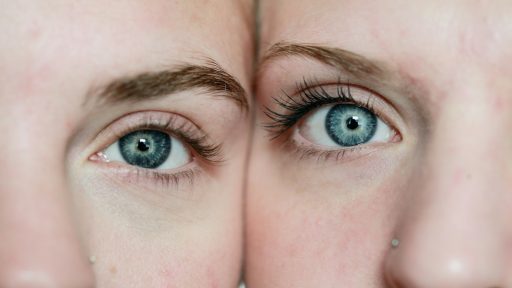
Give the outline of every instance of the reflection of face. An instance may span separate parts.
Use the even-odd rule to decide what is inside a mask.
[[[512,211],[511,177],[512,141],[512,81],[512,27],[510,2],[456,1],[321,1],[269,0],[262,3],[261,65],[257,88],[257,99],[270,117],[258,113],[259,122],[268,126],[256,131],[249,172],[248,210],[247,283],[251,288],[268,287],[512,287]],[[398,247],[392,248],[391,243],[395,238],[400,241]]]
[[[236,287],[240,273],[241,251],[241,207],[243,162],[249,124],[245,89],[249,86],[251,58],[250,1],[154,1],[87,1],[69,3],[60,1],[4,2],[0,14],[0,129],[3,141],[0,159],[0,287],[90,287],[95,283],[97,287]]]

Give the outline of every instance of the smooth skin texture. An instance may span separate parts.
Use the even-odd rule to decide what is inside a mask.
[[[262,0],[261,5],[260,67],[256,94],[259,110],[250,161],[247,206],[246,282],[250,288],[275,287],[358,287],[457,288],[512,287],[512,193],[512,148],[512,83],[509,78],[512,73],[512,2],[504,1],[408,1]],[[311,77],[317,84],[348,83],[371,90],[379,115],[399,133],[399,139],[345,153],[340,159],[297,153],[294,145],[281,145],[295,134],[291,132],[271,141],[263,126],[271,120],[262,113],[266,107],[280,111],[272,99],[287,93],[293,98],[296,84]],[[369,65],[356,67],[353,61],[343,66],[296,52],[289,44],[328,48],[322,51],[335,51]],[[289,52],[268,58],[278,43]],[[391,243],[394,238],[401,240],[399,246],[393,250]]]
[[[0,155],[0,287],[237,287],[240,278],[242,258],[242,183],[249,132],[248,101],[243,105],[226,97],[235,90],[230,90],[232,82],[214,82],[223,89],[212,89],[212,84],[180,74],[185,66],[217,64],[247,91],[252,72],[252,9],[250,1],[51,1],[2,1],[0,12],[0,129],[4,142]],[[199,127],[209,140],[222,146],[222,165],[214,165],[204,160],[185,139],[181,140],[194,157],[186,166],[162,172],[164,177],[123,163],[102,161],[96,154],[116,141],[128,128],[147,124],[142,119],[158,119],[155,115],[178,116],[191,127]],[[184,81],[156,91],[151,97],[139,91],[151,91],[146,86],[111,86],[106,93],[98,93],[112,82],[162,71],[173,71],[165,77]],[[195,171],[177,179],[170,176],[184,171]],[[184,127],[178,126],[167,132],[173,133]],[[186,71],[207,71],[197,67]]]

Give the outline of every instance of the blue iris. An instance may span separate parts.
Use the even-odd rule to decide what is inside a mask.
[[[368,142],[375,134],[377,127],[377,118],[375,114],[364,108],[356,105],[346,104],[339,104],[334,106],[328,111],[325,122],[325,127],[328,134],[332,140],[341,146],[354,146]]]
[[[119,149],[124,160],[129,164],[145,168],[157,168],[165,162],[169,156],[171,149],[171,140],[169,134],[154,130],[140,130],[128,134],[119,139]]]

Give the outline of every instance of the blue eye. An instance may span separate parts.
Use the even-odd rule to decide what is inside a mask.
[[[375,134],[378,123],[377,118],[373,113],[364,108],[354,105],[339,104],[332,107],[328,112],[325,119],[325,129],[332,140],[341,146],[354,146],[368,142]]]
[[[119,139],[118,143],[121,154],[124,160],[129,164],[140,167],[153,169],[161,166],[169,156],[171,149],[171,140],[169,135],[159,131],[147,130],[133,132]]]
[[[333,104],[326,105],[312,112],[298,127],[298,133],[311,142],[316,145],[331,147],[350,147],[375,142],[386,142],[390,141],[393,135],[393,130],[376,115],[368,109],[352,104]]]
[[[139,130],[130,133],[122,137],[117,141],[111,145],[103,152],[103,156],[109,161],[124,162],[131,165],[149,169],[173,169],[184,165],[191,161],[191,157],[190,153],[180,141],[166,133],[156,130]]]

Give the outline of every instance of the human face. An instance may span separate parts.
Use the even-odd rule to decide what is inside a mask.
[[[270,287],[512,287],[512,193],[512,128],[512,20],[512,3],[508,1],[410,1],[264,0],[261,4],[261,50],[256,98],[260,109],[250,161],[247,206],[247,283],[250,288]],[[277,105],[273,98],[285,103]]]
[[[246,92],[251,74],[251,1],[64,1],[3,1],[0,15],[0,128],[4,142],[0,154],[0,287],[182,287],[237,287],[241,263],[242,176],[249,126],[248,108],[250,100]]]

